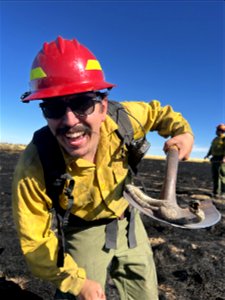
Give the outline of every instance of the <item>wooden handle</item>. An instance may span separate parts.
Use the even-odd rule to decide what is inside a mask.
[[[166,164],[165,175],[163,184],[162,189],[160,194],[160,198],[163,199],[168,200],[172,202],[176,202],[176,187],[177,175],[179,159],[178,158],[178,148],[175,144],[169,148],[167,153]]]

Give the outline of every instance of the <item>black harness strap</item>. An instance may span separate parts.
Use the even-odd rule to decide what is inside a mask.
[[[118,219],[113,219],[111,222],[106,225],[106,229],[105,230],[106,234],[105,243],[105,248],[108,249],[116,249],[117,247],[117,241],[118,223]]]
[[[61,195],[63,191],[66,179],[68,178],[64,175],[66,167],[63,156],[56,140],[47,125],[39,130],[34,133],[33,139],[33,143],[36,145],[43,168],[46,187],[46,192],[48,196],[52,199],[53,206],[51,210],[54,219],[56,217],[56,225],[58,241],[58,250],[57,267],[63,267],[64,262],[65,242],[63,229],[64,223],[64,213],[59,204],[59,195]],[[69,202],[73,201],[72,198]]]
[[[113,219],[110,223],[106,224],[106,233],[105,248],[108,249],[117,249],[117,239],[118,225],[119,219]],[[134,207],[130,207],[128,211],[128,208],[125,213],[128,223],[127,233],[127,237],[129,248],[134,248],[138,245],[137,244],[135,233],[135,212]]]
[[[108,104],[108,114],[118,125],[118,127],[117,134],[124,144],[129,145],[133,139],[134,132],[129,118],[127,113],[124,107],[119,102],[113,101],[109,101]]]
[[[62,192],[64,187],[65,179],[61,178],[61,175],[65,173],[66,166],[65,165],[64,159],[56,139],[51,132],[48,126],[45,126],[34,133],[33,139],[33,143],[36,145],[43,168],[46,187],[46,192],[51,199],[53,200],[54,206],[57,210],[59,208],[58,197]]]
[[[139,121],[131,114],[129,114],[121,103],[114,101],[109,101],[108,106],[108,113],[111,117],[118,125],[117,134],[122,141],[123,145],[125,144],[128,150],[128,164],[132,172],[136,175],[138,171],[138,166],[144,156],[149,149],[150,145],[146,138],[144,129]],[[133,129],[128,115],[134,119],[139,125],[141,130],[142,130],[144,135],[142,138],[135,140],[134,135]]]

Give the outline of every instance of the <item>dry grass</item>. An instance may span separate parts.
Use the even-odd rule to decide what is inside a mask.
[[[4,143],[0,143],[0,151],[21,151],[25,149],[26,145],[24,144],[18,144]]]
[[[18,144],[4,143],[0,143],[0,151],[19,151],[24,150],[26,146],[25,144]],[[146,155],[145,158],[145,159],[156,160],[165,160],[165,156],[150,155]],[[191,158],[187,161],[189,162],[193,162],[202,163],[209,162],[209,160],[202,159],[196,158]]]

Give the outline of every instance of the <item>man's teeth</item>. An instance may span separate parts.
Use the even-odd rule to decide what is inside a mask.
[[[77,138],[83,135],[84,135],[84,131],[80,131],[82,132],[76,132],[70,133],[69,131],[66,135],[67,138]]]

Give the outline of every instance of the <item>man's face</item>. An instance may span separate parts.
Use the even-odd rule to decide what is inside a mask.
[[[219,135],[219,137],[224,135],[225,134],[223,130],[217,130],[216,133],[218,137]]]
[[[87,93],[83,94],[80,94],[56,98],[45,101],[47,108],[42,108],[44,114],[47,120],[49,128],[65,151],[72,156],[86,159],[90,161],[94,162],[100,136],[100,131],[101,123],[105,120],[107,111],[107,99],[106,97],[102,99],[96,98],[94,93]]]

